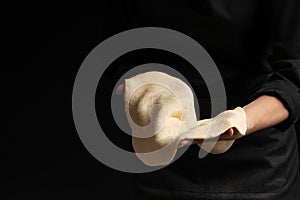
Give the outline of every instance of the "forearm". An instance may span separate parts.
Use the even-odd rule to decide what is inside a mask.
[[[243,107],[244,110],[246,114],[247,122],[247,129],[246,134],[252,133],[259,130],[275,125],[287,119],[289,114],[287,109],[285,107],[280,100],[275,97],[271,96],[263,95],[252,102]]]

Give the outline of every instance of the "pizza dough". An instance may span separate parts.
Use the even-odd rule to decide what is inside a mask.
[[[246,119],[246,115],[244,111],[241,107],[238,107],[233,110],[228,110],[221,113],[214,118],[202,120],[198,121],[198,126],[195,138],[194,139],[208,139],[213,138],[215,139],[230,128],[235,128],[237,134],[245,135],[247,128]],[[219,141],[213,140],[205,140],[205,142],[198,146],[212,154],[218,154],[226,152],[233,144],[235,140],[223,140]],[[187,138],[192,139],[194,138]]]
[[[197,121],[194,107],[193,94],[189,86],[179,79],[161,72],[153,71],[140,74],[129,79],[125,79],[125,91],[124,95],[125,105],[125,110],[129,124],[132,130],[132,143],[136,154],[146,165],[155,166],[169,164],[176,154],[178,143],[184,139],[207,139],[199,146],[206,151],[214,154],[226,152],[235,140],[217,141],[218,136],[230,128],[235,127],[238,133],[244,135],[246,131],[246,116],[243,109],[239,107],[233,110],[228,110],[219,114],[214,118]]]

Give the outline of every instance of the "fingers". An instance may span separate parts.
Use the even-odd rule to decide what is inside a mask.
[[[226,134],[228,136],[233,136],[234,134],[234,129],[232,128],[228,129],[224,134]]]
[[[219,140],[231,140],[235,139],[234,136],[235,138],[234,134],[235,132],[234,128],[229,128],[227,131],[220,135]],[[200,144],[204,141],[201,139],[193,139],[195,140],[190,139],[187,139],[180,141],[178,145],[178,149],[179,148],[193,144]]]
[[[229,128],[227,131],[220,135],[219,139],[217,140],[234,140],[238,138],[239,138],[238,134],[235,134],[235,128]],[[199,144],[201,145],[203,141],[203,139],[193,139],[195,140],[189,139],[185,139],[181,141],[180,141],[178,145],[178,149],[179,148],[193,144]]]
[[[178,149],[179,148],[189,145],[193,143],[193,140],[189,139],[185,139],[185,140],[180,141],[178,145]]]
[[[119,95],[124,95],[124,84],[122,84],[118,86],[116,90],[116,94]]]
[[[229,128],[227,131],[220,135],[219,140],[232,140],[237,139],[242,136],[240,134],[236,134],[236,129],[234,128]]]
[[[220,135],[219,139],[217,140],[234,140],[240,137],[238,134],[235,134],[235,128],[229,128],[227,131]],[[195,140],[189,139],[185,139],[181,141],[180,141],[178,145],[178,149],[179,148],[193,144],[199,144],[201,145],[203,141],[203,139],[193,139]]]
[[[200,144],[204,141],[201,139],[193,139],[195,140],[190,139],[187,139],[180,141],[178,145],[178,149],[179,148],[193,144]]]

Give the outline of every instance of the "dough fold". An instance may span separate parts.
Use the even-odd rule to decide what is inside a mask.
[[[178,144],[182,139],[205,139],[200,147],[206,151],[215,154],[226,152],[233,144],[235,140],[217,141],[218,137],[229,128],[233,127],[237,130],[237,134],[245,135],[246,129],[246,116],[244,110],[240,107],[230,110],[225,111],[213,118],[197,121],[194,107],[193,94],[189,86],[179,79],[164,73],[155,71],[151,71],[137,75],[129,79],[125,79],[125,91],[124,95],[125,105],[125,110],[129,124],[132,130],[132,142],[135,152],[139,159],[147,165],[154,166],[169,164],[173,159],[176,153]]]

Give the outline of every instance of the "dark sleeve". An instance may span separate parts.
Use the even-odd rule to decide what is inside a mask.
[[[270,2],[269,12],[270,34],[270,41],[268,62],[274,72],[268,81],[263,84],[259,90],[255,93],[254,98],[265,94],[277,97],[285,105],[289,112],[289,118],[281,124],[290,125],[300,119],[300,0],[289,0],[285,1],[275,0]]]

